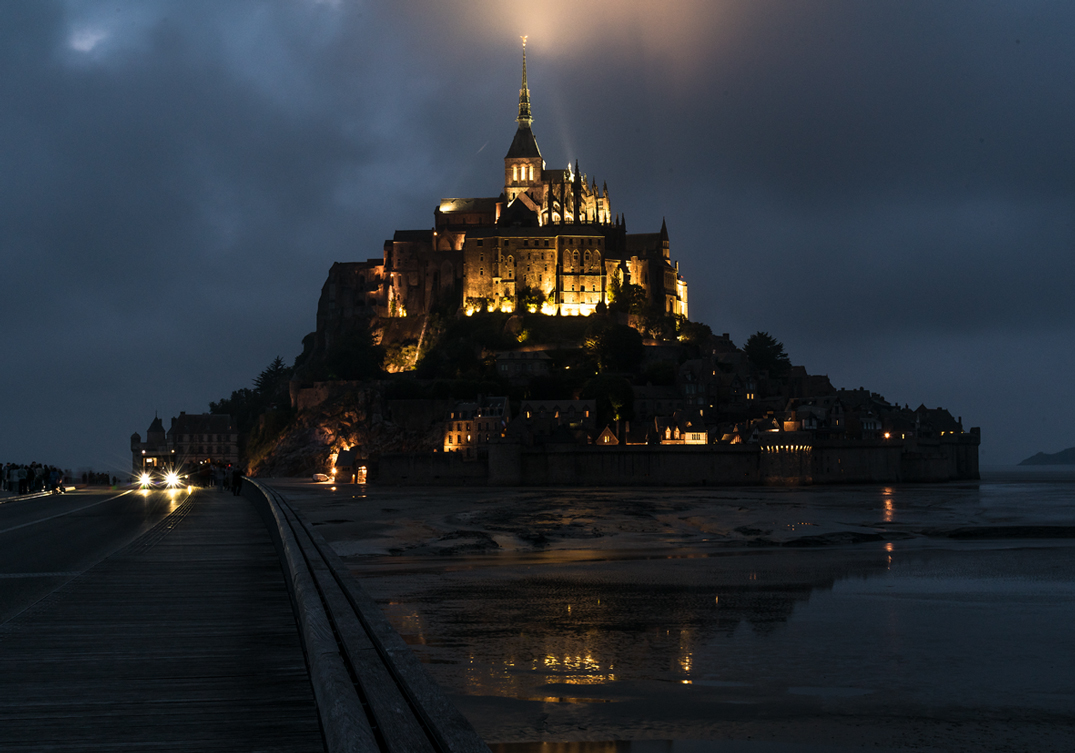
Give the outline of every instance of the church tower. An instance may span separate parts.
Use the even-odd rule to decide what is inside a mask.
[[[525,47],[527,38],[523,36],[523,47],[522,81],[519,100],[519,110],[517,120],[517,131],[505,159],[505,187],[504,191],[506,203],[510,204],[518,195],[526,192],[533,187],[541,186],[544,163],[534,135],[531,129],[532,120],[526,68]]]

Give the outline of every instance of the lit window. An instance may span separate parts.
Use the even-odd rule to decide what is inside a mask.
[[[514,183],[518,180],[517,171],[517,166],[513,165],[512,168],[512,179]]]

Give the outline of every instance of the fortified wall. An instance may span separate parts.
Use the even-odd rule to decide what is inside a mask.
[[[798,438],[789,432],[775,442],[746,445],[666,446],[631,446],[613,447],[558,445],[535,447],[506,443],[489,446],[488,458],[467,463],[450,463],[448,454],[412,455],[398,454],[381,456],[376,474],[377,484],[388,485],[585,486],[770,486],[848,483],[920,483],[979,479],[978,456],[979,435],[975,433],[932,439],[869,442],[838,440],[807,442],[805,435]]]

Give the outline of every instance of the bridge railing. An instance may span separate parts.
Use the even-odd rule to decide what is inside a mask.
[[[325,539],[275,491],[250,479],[244,479],[243,492],[258,508],[266,522],[280,556],[298,622],[326,742],[328,753],[348,753],[360,751],[392,751],[402,753],[489,753],[489,749],[428,673]]]

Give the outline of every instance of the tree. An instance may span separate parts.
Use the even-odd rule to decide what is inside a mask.
[[[621,293],[621,283],[619,270],[618,270],[608,278],[608,297],[610,306],[614,306]]]
[[[282,358],[276,357],[253,381],[254,389],[244,388],[233,391],[230,397],[209,404],[210,412],[214,414],[228,414],[234,419],[240,433],[249,432],[258,421],[259,416],[275,407],[285,411],[290,410],[288,391],[288,383],[293,369],[284,365]]]
[[[255,389],[261,395],[271,398],[275,396],[285,388],[292,372],[291,368],[287,367],[281,357],[277,356],[254,380]]]
[[[594,399],[597,403],[597,422],[599,426],[610,423],[616,420],[630,420],[634,417],[633,406],[634,393],[630,383],[625,377],[606,375],[602,375],[589,380],[580,392],[580,400]]]
[[[518,309],[532,313],[539,311],[546,298],[543,292],[539,289],[526,286],[519,291],[518,298]]]
[[[645,358],[645,348],[641,334],[633,328],[625,325],[615,324],[605,329],[589,341],[601,371],[635,371]]]
[[[688,344],[701,346],[706,344],[712,335],[712,331],[710,327],[703,323],[693,322],[682,318],[678,323],[678,339],[682,342]]]
[[[632,284],[626,284],[619,287],[613,298],[610,309],[614,311],[627,312],[634,314],[642,314],[646,308],[648,303],[645,289],[640,286]]]
[[[772,377],[783,378],[787,375],[791,365],[790,360],[784,349],[784,345],[766,332],[759,331],[750,336],[743,348],[744,352],[755,366],[760,369],[767,370]]]

